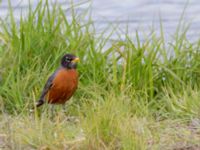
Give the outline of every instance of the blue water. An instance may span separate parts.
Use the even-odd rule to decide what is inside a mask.
[[[115,32],[111,38],[114,40],[119,38],[119,36],[123,39],[127,29],[127,24],[129,33],[134,39],[135,35],[135,31],[138,31],[140,35],[142,40],[152,35],[152,27],[155,31],[155,34],[159,35],[160,29],[160,21],[161,19],[166,39],[171,39],[175,32],[184,9],[186,7],[184,16],[183,17],[183,22],[190,24],[190,28],[187,34],[188,39],[194,41],[198,40],[200,36],[200,0],[137,0],[95,0],[91,1],[81,0],[74,0],[74,5],[81,3],[83,3],[77,7],[76,6],[76,11],[80,13],[87,9],[90,5],[91,7],[92,17],[94,21],[97,30],[97,34],[104,30],[109,24],[120,27]],[[21,14],[26,15],[27,10],[28,6],[28,0],[16,0],[11,2],[13,7],[15,8],[15,17],[19,20],[21,12],[24,12]],[[1,19],[5,19],[8,14],[8,4],[7,0],[2,0],[0,7],[0,15]],[[69,7],[71,0],[57,0],[62,6],[66,12]],[[39,0],[31,0],[32,6],[36,6]],[[51,2],[56,0],[51,0]]]

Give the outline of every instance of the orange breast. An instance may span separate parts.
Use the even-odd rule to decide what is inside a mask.
[[[53,104],[57,103],[58,104],[62,104],[69,100],[74,93],[77,88],[78,82],[78,75],[76,70],[75,69],[65,70],[67,69],[62,69],[57,72],[57,73],[54,80],[53,79],[53,84],[46,96],[46,98],[48,101],[48,103],[52,103]]]

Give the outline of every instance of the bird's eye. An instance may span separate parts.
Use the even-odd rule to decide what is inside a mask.
[[[71,59],[67,57],[64,59],[68,62],[72,61],[71,60]]]

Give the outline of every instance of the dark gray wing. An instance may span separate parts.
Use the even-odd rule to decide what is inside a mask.
[[[45,100],[45,96],[48,92],[51,87],[52,87],[53,81],[57,73],[57,71],[53,73],[48,79],[44,87],[40,97],[36,105],[36,107],[38,107],[42,105],[43,103],[44,105]]]

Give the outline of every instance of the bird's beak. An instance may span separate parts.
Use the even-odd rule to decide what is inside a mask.
[[[71,61],[74,63],[76,63],[80,61],[81,60],[77,57]]]

